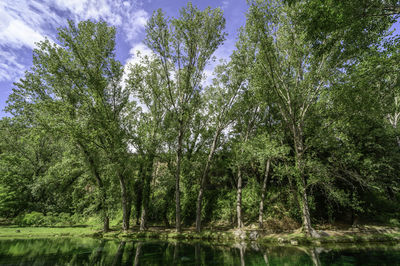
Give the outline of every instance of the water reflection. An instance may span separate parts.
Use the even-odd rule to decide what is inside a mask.
[[[139,259],[141,252],[141,248],[143,244],[143,242],[137,242],[136,245],[136,249],[134,261],[134,266],[138,266],[139,264]]]
[[[112,265],[114,266],[121,265],[122,258],[124,251],[126,243],[127,242],[123,241],[119,243],[118,249],[115,255],[114,260]]]
[[[0,265],[116,265],[248,265],[329,265],[333,264],[340,265],[400,265],[400,246],[369,246],[323,247],[273,246],[261,246],[255,243],[243,243],[228,245],[200,242],[174,242],[152,241],[111,241],[91,239],[70,239],[64,238],[54,239],[34,239],[0,240]]]

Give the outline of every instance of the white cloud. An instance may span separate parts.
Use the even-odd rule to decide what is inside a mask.
[[[129,52],[130,56],[127,60],[126,60],[124,68],[124,72],[122,80],[122,87],[125,88],[125,81],[128,77],[129,67],[132,65],[141,63],[141,57],[147,56],[151,56],[153,54],[151,50],[148,47],[142,43],[137,43],[133,45]]]
[[[25,68],[22,64],[18,62],[17,57],[16,55],[11,52],[6,51],[4,50],[0,50],[0,81],[5,80],[14,80],[17,78],[21,77],[23,73]],[[12,71],[9,70],[11,69]]]
[[[149,15],[145,10],[139,8],[140,4],[135,1],[106,0],[56,0],[55,2],[52,0],[46,0],[48,4],[54,3],[56,8],[70,12],[76,21],[91,19],[97,20],[102,19],[115,26],[121,26],[126,36],[127,40],[132,41],[144,28],[147,22]]]
[[[26,25],[23,21],[17,20],[12,20],[6,25],[2,25],[5,26],[1,29],[0,36],[0,45],[9,46],[16,48],[20,48],[24,46],[31,48],[34,48],[34,43],[39,41],[44,40],[44,36],[37,31],[30,27]]]
[[[105,0],[8,0],[4,1],[0,1],[0,49],[9,51],[13,54],[17,54],[25,49],[31,49],[35,47],[35,42],[42,40],[46,37],[51,41],[56,37],[55,29],[66,25],[67,17],[76,21],[91,19],[94,20],[103,20],[114,26],[120,27],[123,31],[128,41],[132,41],[143,31],[149,16],[147,12],[141,8],[137,1]],[[0,66],[0,81],[5,80],[13,80],[15,75],[6,73],[13,72],[17,63],[19,68],[23,64],[17,56],[11,61],[4,58],[3,52],[0,56],[1,63]]]
[[[128,16],[127,22],[123,27],[126,34],[128,40],[133,40],[137,35],[137,34],[145,28],[149,15],[146,11],[142,10],[138,10]]]
[[[130,66],[136,64],[141,64],[141,58],[145,57],[146,56],[150,57],[153,56],[153,53],[145,44],[141,43],[137,43],[132,46],[132,47],[129,52],[130,56],[125,62],[123,78],[122,79],[122,88],[125,89],[126,85],[126,81],[128,77],[129,69]],[[143,112],[147,112],[149,111],[146,105],[143,104],[138,98],[134,97],[131,94],[130,99],[130,101],[135,101],[140,108],[141,106],[141,108]]]
[[[208,86],[212,84],[213,77],[214,78],[215,78],[214,71],[216,66],[222,63],[220,61],[224,61],[228,62],[230,60],[230,56],[234,50],[235,48],[235,40],[233,39],[227,39],[224,44],[219,47],[214,53],[215,60],[209,62],[204,71],[204,78],[202,84],[204,86]]]
[[[149,56],[149,57],[153,55],[153,53],[150,48],[148,48],[145,44],[141,43],[137,43],[133,45],[134,46],[130,49],[129,54],[132,56],[126,60],[126,65],[140,63],[140,58],[142,57]]]

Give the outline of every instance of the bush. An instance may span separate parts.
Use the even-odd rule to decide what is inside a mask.
[[[76,214],[72,215],[65,213],[52,213],[50,212],[45,215],[39,212],[34,212],[22,214],[18,216],[14,219],[14,223],[20,226],[69,226],[77,224],[82,222],[82,217]]]
[[[235,203],[236,195],[236,191],[229,191],[225,190],[220,192],[220,194],[217,200],[215,208],[213,214],[213,220],[224,222],[229,222],[230,224],[235,222],[234,218],[236,214]]]
[[[400,223],[398,219],[393,218],[389,220],[389,224],[392,226],[396,227],[400,227]]]
[[[21,221],[21,225],[24,226],[40,226],[45,225],[45,223],[46,219],[42,213],[36,212],[32,212],[24,215]]]

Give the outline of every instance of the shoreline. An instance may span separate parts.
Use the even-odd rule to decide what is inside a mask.
[[[254,242],[260,244],[269,244],[290,245],[294,246],[301,245],[308,245],[317,246],[327,244],[352,243],[370,243],[377,242],[382,243],[389,242],[400,243],[400,230],[397,228],[370,226],[366,226],[348,230],[316,230],[322,236],[318,238],[306,237],[299,229],[292,232],[278,233],[272,233],[265,230],[248,229],[238,230],[234,229],[224,230],[205,230],[201,233],[197,233],[189,228],[180,233],[175,232],[175,230],[155,227],[151,227],[146,231],[130,231],[125,233],[120,230],[114,230],[104,233],[96,227],[83,226],[77,227],[32,227],[0,226],[0,239],[40,238],[81,237],[112,239],[141,240],[145,239],[174,240],[209,241],[231,244],[245,242]]]

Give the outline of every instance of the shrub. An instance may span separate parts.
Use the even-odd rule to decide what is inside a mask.
[[[14,219],[14,223],[20,226],[69,226],[77,224],[82,222],[82,217],[77,214],[72,215],[72,216],[68,213],[52,213],[50,212],[45,215],[39,212],[34,212],[22,214],[18,216]]]
[[[400,223],[398,219],[393,218],[389,220],[389,224],[392,226],[396,227],[400,227]]]
[[[26,226],[40,226],[45,225],[45,223],[46,219],[42,213],[36,212],[32,212],[24,215],[21,221],[21,225]]]

